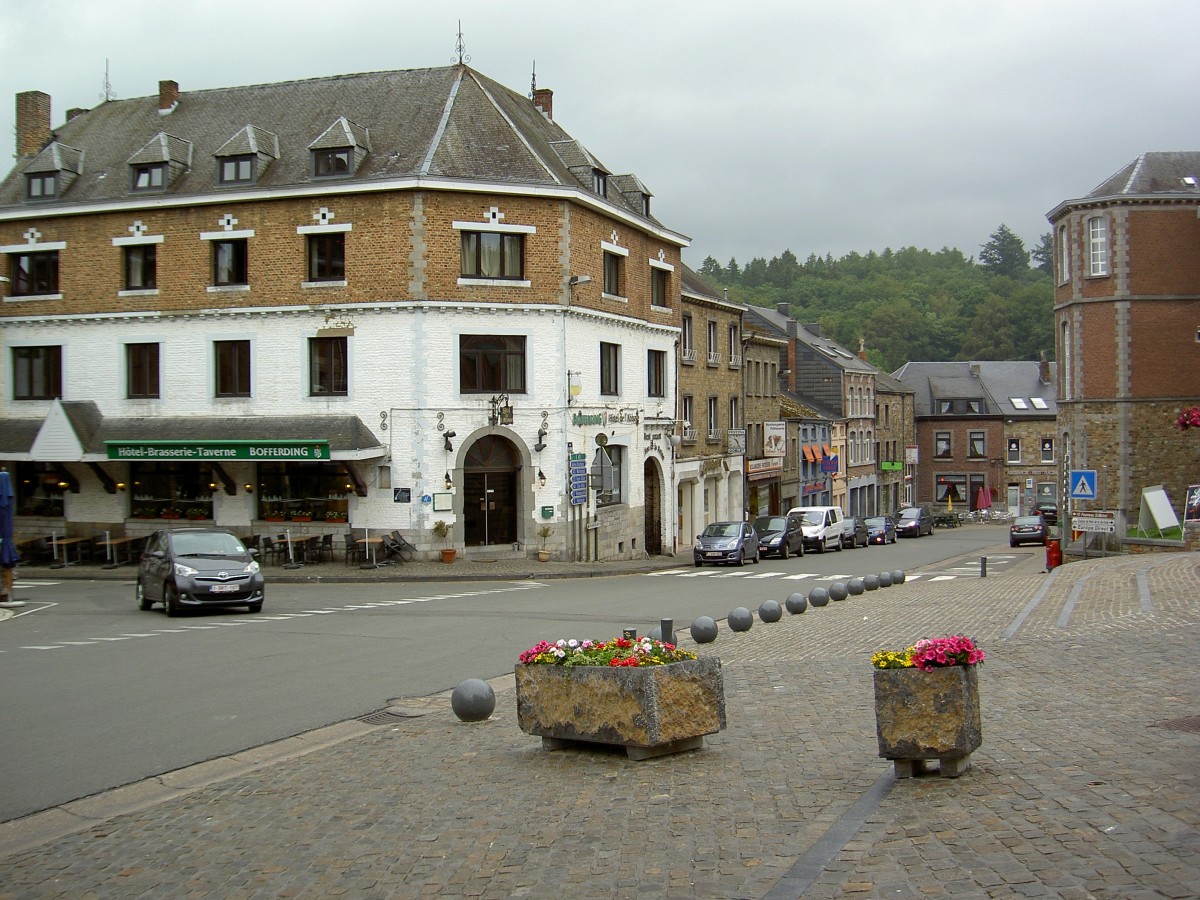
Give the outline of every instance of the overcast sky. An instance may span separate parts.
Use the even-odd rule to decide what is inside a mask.
[[[159,79],[175,79],[184,91],[369,71],[447,66],[454,60],[459,19],[470,66],[525,95],[536,63],[537,85],[554,90],[554,118],[614,173],[636,173],[653,193],[653,212],[668,226],[693,238],[684,260],[695,269],[711,254],[723,264],[791,250],[799,257],[912,246],[935,250],[948,245],[972,256],[1002,222],[1032,247],[1049,228],[1044,215],[1059,202],[1084,195],[1143,151],[1200,150],[1200,3],[1193,0],[1047,0],[981,3],[974,0],[786,0],[572,3],[561,0],[461,0],[457,4],[384,0],[130,3],[119,0],[0,0],[0,132],[5,159],[12,160],[15,93],[38,89],[53,96],[52,124],[61,125],[67,109],[99,104],[106,70],[116,99],[156,95]]]

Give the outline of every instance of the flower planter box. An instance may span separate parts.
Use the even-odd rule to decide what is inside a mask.
[[[977,666],[948,666],[927,671],[914,668],[874,670],[874,690],[879,756],[893,761],[897,778],[910,777],[925,771],[925,760],[939,760],[939,775],[955,778],[968,768],[970,754],[982,744]]]
[[[518,723],[524,733],[542,736],[544,749],[557,750],[579,741],[623,746],[629,759],[639,760],[702,747],[704,735],[717,733],[726,726],[722,675],[719,658],[706,657],[663,665],[629,667],[530,665],[519,664],[515,667]]]
[[[289,519],[294,522],[312,522],[312,516],[294,515]]]

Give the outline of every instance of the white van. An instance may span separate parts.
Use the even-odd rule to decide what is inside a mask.
[[[801,517],[803,541],[806,550],[814,549],[821,553],[830,548],[840,551],[843,546],[843,536],[844,522],[841,508],[833,506],[816,506],[812,507],[794,507],[787,514]]]

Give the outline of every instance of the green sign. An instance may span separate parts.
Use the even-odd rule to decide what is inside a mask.
[[[162,441],[105,441],[109,460],[219,461],[224,460],[278,461],[324,461],[330,459],[329,442],[324,440],[278,440],[179,441],[166,440]]]
[[[902,471],[904,463],[898,462],[885,461],[881,463],[881,470],[886,471]]]

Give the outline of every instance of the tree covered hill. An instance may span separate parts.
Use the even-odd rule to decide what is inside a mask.
[[[909,247],[863,255],[853,252],[839,259],[812,255],[802,264],[789,249],[773,259],[754,258],[742,268],[734,258],[724,267],[709,256],[698,271],[738,303],[774,308],[787,303],[792,317],[802,324],[821,323],[823,333],[855,351],[864,342],[870,363],[889,373],[909,361],[1037,359],[1042,352],[1052,357],[1054,348],[1050,234],[1030,253],[1016,235],[1002,224],[980,251],[978,262],[954,248],[935,252]]]

